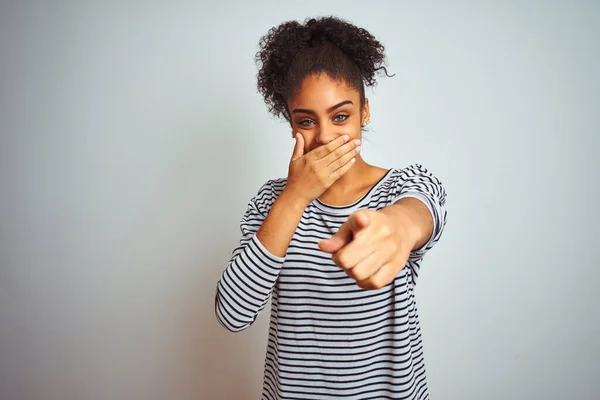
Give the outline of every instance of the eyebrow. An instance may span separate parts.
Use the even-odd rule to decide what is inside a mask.
[[[349,100],[345,100],[327,109],[327,113],[329,113],[342,106],[348,104],[353,104],[353,102]],[[308,109],[294,109],[291,114],[300,113],[305,113],[313,115],[317,114],[313,111]]]

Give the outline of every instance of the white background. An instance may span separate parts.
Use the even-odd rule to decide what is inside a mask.
[[[432,399],[593,399],[600,390],[599,198],[600,100],[600,5],[595,1],[399,2],[256,1],[246,2],[140,2],[24,1],[2,2],[0,14],[0,398],[8,400],[123,399],[259,399],[269,316],[265,312],[249,330],[235,335],[221,328],[214,315],[214,288],[239,238],[239,221],[249,199],[267,179],[285,176],[293,144],[287,124],[271,119],[256,89],[254,56],[260,36],[280,22],[331,13],[365,27],[385,44],[393,78],[383,79],[370,96],[373,117],[363,155],[369,163],[389,168],[420,162],[443,181],[448,193],[448,223],[442,240],[425,260],[417,294]]]

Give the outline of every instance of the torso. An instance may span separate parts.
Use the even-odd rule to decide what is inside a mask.
[[[352,191],[354,196],[364,190],[363,194],[352,201],[352,196],[334,198],[323,196],[330,202],[338,201],[344,205],[338,206],[316,199],[306,209],[288,248],[283,266],[273,289],[268,347],[265,362],[262,400],[305,399],[427,399],[428,395],[418,317],[413,293],[415,273],[419,268],[419,262],[409,262],[389,285],[379,290],[367,291],[359,288],[351,278],[332,261],[331,256],[320,251],[316,243],[332,236],[352,213],[360,209],[378,210],[392,203],[398,194],[398,184],[402,179],[402,172],[378,168],[370,170],[369,177]]]

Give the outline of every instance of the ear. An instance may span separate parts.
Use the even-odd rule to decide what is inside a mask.
[[[364,126],[365,123],[370,120],[370,112],[369,99],[367,98],[365,98],[364,106],[363,106],[361,114],[361,126]]]

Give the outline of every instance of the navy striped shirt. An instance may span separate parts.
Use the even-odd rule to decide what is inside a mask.
[[[412,165],[403,169],[391,169],[359,200],[348,206],[332,206],[315,199],[305,210],[284,258],[270,254],[257,238],[256,234],[274,202],[285,186],[287,179],[269,180],[250,201],[241,222],[242,238],[218,284],[215,302],[217,318],[223,326],[232,331],[240,331],[250,326],[271,298],[271,313],[268,344],[265,361],[262,400],[294,399],[428,399],[423,349],[414,291],[422,259],[440,238],[446,222],[445,191],[440,181],[420,165]],[[316,245],[320,240],[331,237],[352,213],[360,209],[380,210],[404,197],[415,197],[423,201],[432,213],[434,224],[433,234],[425,245],[411,253],[406,265],[391,283],[379,290],[364,290],[331,260],[331,255],[320,251]]]

